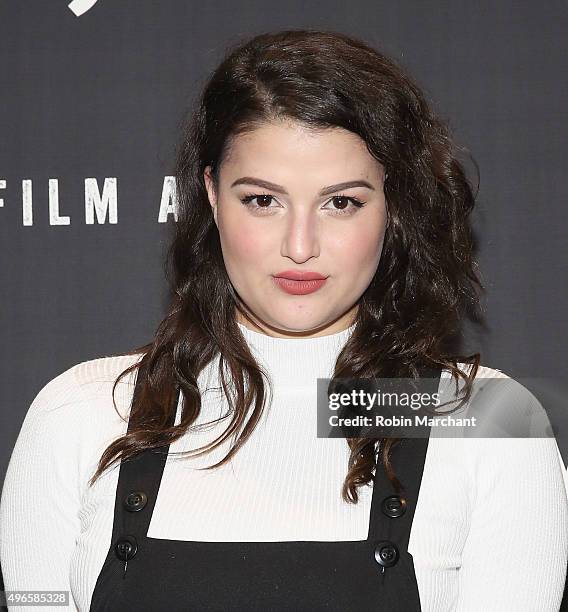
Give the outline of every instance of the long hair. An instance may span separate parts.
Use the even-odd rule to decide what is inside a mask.
[[[143,357],[120,374],[112,390],[121,378],[143,364],[142,392],[130,408],[131,430],[106,447],[90,485],[114,462],[134,456],[147,449],[165,446],[183,436],[200,415],[201,397],[197,382],[200,371],[219,356],[219,376],[230,407],[228,427],[214,441],[195,450],[202,455],[232,436],[231,448],[222,460],[204,469],[212,469],[227,462],[249,438],[265,408],[267,374],[255,360],[237,323],[236,313],[246,311],[227,276],[218,235],[202,174],[208,164],[213,170],[214,187],[218,187],[219,169],[235,137],[270,121],[288,119],[316,129],[340,127],[358,135],[386,170],[384,189],[389,219],[378,269],[359,302],[354,330],[337,358],[333,378],[418,377],[421,367],[444,367],[456,381],[464,379],[467,400],[480,362],[480,354],[458,355],[451,346],[459,334],[464,315],[478,318],[479,290],[484,290],[473,258],[474,240],[469,221],[475,196],[446,122],[436,117],[420,89],[398,64],[362,41],[338,32],[301,29],[262,34],[231,47],[184,118],[175,161],[177,216],[165,263],[172,298],[168,312],[157,328],[152,342],[129,352]],[[382,466],[397,491],[401,485],[390,463],[391,450],[400,438],[347,438],[350,453],[341,495],[346,502],[358,503],[357,488],[372,481],[374,470]],[[179,425],[170,418],[175,390],[182,391],[183,408]],[[460,362],[472,364],[469,374],[457,367]]]

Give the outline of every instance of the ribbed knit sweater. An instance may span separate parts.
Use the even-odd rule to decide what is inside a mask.
[[[316,378],[331,377],[336,357],[354,327],[332,335],[308,339],[273,338],[239,325],[245,339],[270,376],[273,387],[269,406],[252,436],[228,465],[209,471],[196,470],[224,458],[231,440],[212,453],[190,458],[174,454],[196,448],[218,436],[227,427],[228,419],[198,431],[191,431],[172,444],[148,532],[149,538],[207,541],[361,540],[367,538],[372,486],[359,488],[359,504],[348,504],[340,497],[350,451],[345,440],[316,438]],[[413,558],[423,612],[551,612],[559,610],[565,579],[568,554],[568,480],[555,438],[430,438],[408,549]],[[97,358],[74,365],[47,383],[39,392],[27,412],[7,470],[0,506],[0,557],[6,590],[70,590],[72,610],[88,611],[95,584],[110,545],[118,471],[118,463],[100,477],[92,488],[87,485],[105,448],[126,431],[127,423],[113,408],[111,386],[121,371],[140,359],[140,354]],[[222,416],[227,410],[218,375],[218,360],[214,360],[198,377],[204,403],[198,424]],[[135,373],[118,383],[114,399],[123,418],[127,415],[132,396]],[[502,371],[482,366],[476,376],[508,378]],[[441,385],[449,383],[450,372],[442,371]],[[9,611],[26,611],[29,607],[14,607]]]

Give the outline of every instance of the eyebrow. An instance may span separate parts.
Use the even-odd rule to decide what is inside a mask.
[[[285,195],[289,195],[284,187],[259,178],[251,177],[242,177],[231,183],[231,188],[241,184],[256,185],[276,192]],[[375,189],[371,184],[363,180],[354,180],[340,183],[323,188],[319,193],[320,196],[324,196],[338,191],[355,187],[365,187],[374,191]]]

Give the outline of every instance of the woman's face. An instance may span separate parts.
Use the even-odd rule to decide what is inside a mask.
[[[222,252],[228,275],[238,295],[267,334],[278,337],[315,337],[343,331],[353,323],[358,301],[374,276],[381,255],[387,219],[386,203],[383,190],[384,168],[368,151],[363,140],[351,132],[341,129],[330,129],[316,132],[296,123],[266,124],[250,133],[237,136],[228,155],[220,167],[218,192],[214,190],[209,166],[205,169],[204,178],[215,221],[219,230]],[[276,279],[289,271],[317,273],[327,279],[321,283]],[[248,323],[237,313],[237,320],[249,327]],[[365,203],[359,208],[356,200]]]

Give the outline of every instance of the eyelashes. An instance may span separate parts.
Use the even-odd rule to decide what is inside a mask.
[[[264,214],[272,208],[266,200],[276,199],[272,195],[268,194],[248,193],[243,196],[240,200],[241,203],[255,213]],[[327,209],[332,211],[331,214],[337,216],[350,216],[356,213],[357,211],[365,206],[366,202],[352,196],[348,196],[345,194],[337,194],[330,199],[327,203],[340,199],[348,201],[348,205],[342,209]],[[253,205],[254,200],[262,198],[265,199],[264,205]]]

